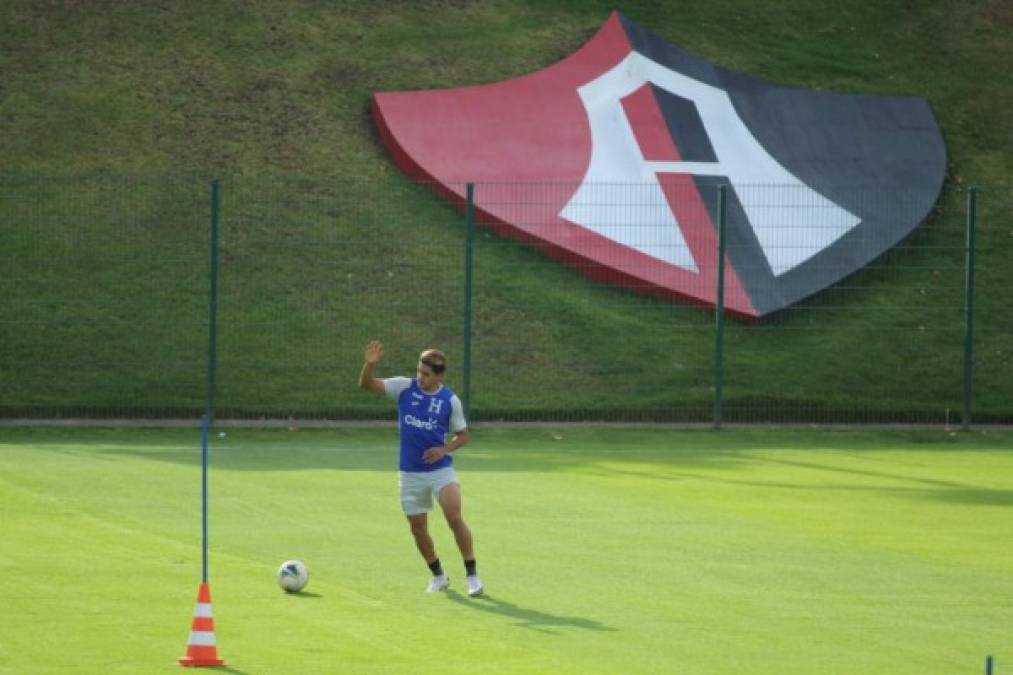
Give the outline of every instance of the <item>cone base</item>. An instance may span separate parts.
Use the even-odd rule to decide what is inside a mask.
[[[190,657],[182,657],[178,659],[179,664],[185,667],[195,667],[218,666],[226,665],[222,659],[202,659]]]

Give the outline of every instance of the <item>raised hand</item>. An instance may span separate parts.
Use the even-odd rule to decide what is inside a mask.
[[[364,351],[364,359],[366,363],[374,364],[378,362],[382,359],[384,352],[382,343],[378,341],[374,340],[366,344]]]

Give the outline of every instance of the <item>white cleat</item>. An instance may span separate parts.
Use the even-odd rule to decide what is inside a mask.
[[[434,576],[431,580],[425,592],[436,592],[445,591],[449,586],[449,577],[443,573],[442,575]]]
[[[467,577],[468,595],[472,597],[476,597],[482,595],[484,587],[480,579],[477,575],[471,575]]]

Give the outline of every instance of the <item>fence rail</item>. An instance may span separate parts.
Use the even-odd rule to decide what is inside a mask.
[[[389,407],[355,389],[363,344],[372,337],[384,340],[388,354],[379,375],[412,374],[419,350],[434,345],[450,354],[449,381],[476,420],[862,424],[883,423],[946,424],[956,429],[982,423],[1013,424],[1013,319],[1007,308],[1008,270],[1013,269],[1013,194],[999,190],[948,188],[914,231],[857,269],[845,256],[826,260],[813,273],[828,284],[758,318],[743,313],[743,275],[757,278],[756,259],[767,261],[770,286],[751,290],[771,303],[800,291],[785,280],[830,242],[848,235],[839,215],[788,186],[660,185],[670,209],[658,206],[658,184],[582,186],[551,184],[418,185],[394,176],[335,183],[307,177],[229,178],[214,182],[178,177],[6,177],[0,177],[0,240],[4,253],[0,323],[0,417],[197,417],[210,407],[220,418],[387,419]],[[889,220],[916,217],[911,196],[866,189],[848,197],[857,210]],[[766,210],[780,213],[754,241],[734,218]],[[667,261],[686,284],[672,292],[665,272],[651,273],[643,260]],[[861,252],[882,245],[881,232],[867,231],[850,249]],[[707,258],[726,265],[724,273],[708,273]]]

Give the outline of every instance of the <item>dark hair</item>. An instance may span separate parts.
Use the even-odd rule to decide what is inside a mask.
[[[427,349],[420,354],[420,362],[432,369],[435,374],[440,374],[444,372],[446,368],[446,359],[444,354],[438,350],[432,349]]]

